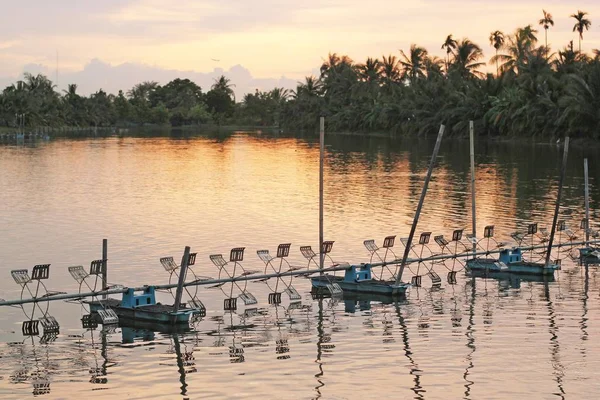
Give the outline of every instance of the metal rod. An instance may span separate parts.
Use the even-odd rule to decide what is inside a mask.
[[[560,202],[566,169],[567,159],[568,155],[569,137],[565,137],[565,138],[563,155],[560,174],[559,179],[559,184],[556,202],[554,215],[553,220],[546,256],[545,265],[549,265],[550,261],[552,246],[556,230],[556,226],[560,207]]]
[[[475,238],[477,233],[476,226],[476,197],[475,174],[474,151],[474,125],[473,121],[469,121],[470,133],[470,159],[471,173],[471,177],[472,215],[472,234]],[[473,251],[475,254],[477,247],[476,243],[473,243]]]
[[[445,126],[441,125],[438,135],[425,180],[423,186],[421,195],[415,214],[413,222],[404,253],[398,274],[396,278],[396,285],[400,284],[404,268],[410,251],[413,238],[427,191],[428,186],[439,149],[445,128]]]
[[[108,248],[107,239],[103,239],[102,252],[102,258],[103,262],[102,267],[102,288],[104,289],[108,287],[107,268],[107,260]],[[106,300],[107,296],[103,294],[103,300]]]
[[[473,253],[470,250],[464,253],[454,254],[443,254],[425,257],[421,258],[407,259],[406,263],[408,264],[416,262],[424,262],[457,258],[465,258],[482,255],[486,255],[499,254],[502,250],[501,248],[497,250],[484,250]],[[512,249],[519,249],[522,251],[527,251],[539,249],[547,249],[547,245],[543,245],[525,246],[526,247],[513,246]],[[552,248],[559,248],[568,246],[571,247],[586,244],[582,241],[580,242],[573,242],[554,244]],[[400,258],[386,263],[383,265],[398,264],[401,262]],[[595,244],[600,243],[600,239],[595,241],[591,241],[590,244]],[[381,265],[371,264],[372,267],[377,267]]]
[[[232,282],[262,280],[277,277],[308,275],[325,272],[341,271],[352,267],[344,265],[321,269],[285,271],[287,272],[256,275],[249,275],[232,278],[212,279],[188,282],[184,283],[182,287],[213,285]],[[0,306],[8,306],[40,302],[79,299],[90,297],[96,297],[104,295],[119,294],[125,293],[129,288],[125,287],[83,293],[69,294],[64,294],[25,299],[0,301]],[[426,257],[418,259],[406,259],[406,264],[417,262],[422,262],[455,258],[461,258],[480,255],[498,254],[502,250],[493,250],[489,251],[481,251],[474,254],[470,251],[466,253],[458,254],[446,254]],[[149,286],[153,286],[158,290],[172,289],[178,286],[178,284],[147,285],[131,288],[135,291],[142,291]],[[372,267],[381,267],[400,264],[403,260],[398,259],[385,262],[368,264]],[[585,245],[584,241],[579,242],[560,243],[552,246],[558,248],[568,246],[574,246]],[[546,248],[545,244],[535,246],[521,247],[521,251]],[[592,245],[600,244],[600,240],[593,240],[588,243]],[[355,266],[368,265],[366,264],[360,264]]]
[[[281,277],[303,275],[309,275],[324,272],[329,272],[345,270],[349,268],[347,264],[342,266],[330,267],[322,269],[288,271],[280,273],[241,276],[232,278],[226,278],[187,282],[182,287],[214,285],[224,283],[244,281],[249,281],[267,279],[277,277]],[[97,297],[102,295],[121,294],[126,292],[130,289],[125,287],[97,291],[93,292],[72,294],[63,294],[36,298],[2,301],[0,301],[0,306],[7,306],[31,303],[39,302],[74,299],[80,299],[90,297]],[[172,289],[177,287],[178,283],[174,284],[148,285],[130,288],[134,291],[144,291],[148,286],[152,286],[158,290]]]
[[[323,214],[324,214],[323,210],[324,204],[323,205],[324,174],[323,170],[324,164],[324,131],[325,121],[324,117],[320,117],[320,146],[319,169],[319,253],[320,251],[319,260],[320,258],[319,268],[323,269],[324,264],[324,260],[325,254],[323,254],[324,229],[323,224],[324,219]]]
[[[180,305],[182,296],[183,288],[187,274],[188,262],[189,264],[190,247],[186,245],[184,252],[181,263],[179,276],[175,298],[173,307],[175,314],[179,309]]]
[[[589,206],[589,191],[588,168],[588,159],[584,157],[584,190],[585,212],[585,235],[586,247],[588,247],[587,243],[589,242],[590,227]]]

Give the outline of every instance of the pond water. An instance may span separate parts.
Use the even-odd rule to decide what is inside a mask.
[[[58,337],[23,336],[20,325],[32,308],[0,308],[0,399],[157,398],[253,398],[296,399],[411,398],[422,399],[591,398],[600,391],[600,287],[597,267],[577,265],[564,251],[561,271],[548,281],[468,278],[460,268],[455,285],[446,281],[447,264],[433,266],[443,281],[438,288],[424,275],[422,287],[412,287],[405,300],[394,302],[384,298],[312,298],[309,279],[292,280],[303,300],[292,303],[284,294],[281,305],[268,304],[269,287],[264,283],[247,283],[259,303],[230,312],[223,311],[224,294],[218,289],[199,288],[198,296],[207,307],[207,316],[194,322],[187,331],[173,333],[153,326],[83,329],[81,319],[87,312],[80,304],[52,301],[47,312],[61,323]],[[167,255],[179,260],[186,244],[199,254],[193,270],[196,275],[218,276],[208,255],[221,253],[227,256],[232,247],[245,247],[244,268],[265,270],[255,251],[268,248],[273,254],[279,243],[292,243],[289,260],[292,265],[306,265],[298,246],[318,244],[318,181],[319,147],[314,138],[269,136],[264,134],[239,132],[226,135],[179,135],[149,138],[119,137],[61,140],[0,146],[0,298],[21,298],[21,288],[11,278],[10,271],[51,263],[47,289],[74,292],[80,289],[66,268],[101,258],[102,239],[108,239],[109,282],[130,286],[165,283],[170,279],[158,260]],[[327,136],[325,160],[325,239],[336,240],[331,255],[335,261],[367,262],[371,259],[362,242],[374,238],[380,246],[385,236],[407,237],[433,146],[431,140],[343,136]],[[480,235],[486,225],[495,225],[495,239],[510,240],[510,234],[536,221],[541,228],[551,226],[562,148],[556,145],[510,144],[479,139],[476,145],[477,221]],[[450,236],[455,229],[471,227],[471,200],[468,141],[447,138],[443,144],[417,230]],[[590,158],[592,228],[597,229],[600,194],[598,149],[571,147],[560,216],[575,233],[583,216],[583,157]],[[159,293],[161,302],[173,301],[169,293]],[[394,249],[400,255],[403,247],[398,240]],[[418,271],[406,269],[406,280]]]

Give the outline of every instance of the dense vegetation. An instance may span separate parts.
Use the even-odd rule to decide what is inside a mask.
[[[554,24],[551,14],[544,11],[539,23],[545,32],[544,44],[538,43],[538,31],[531,25],[517,29],[512,35],[494,30],[489,39],[496,52],[489,61],[495,73],[483,73],[486,65],[481,47],[467,38],[456,40],[450,34],[441,45],[447,56],[443,59],[430,55],[426,49],[413,44],[408,51],[355,63],[349,57],[330,54],[320,69],[320,77],[308,77],[293,91],[277,88],[271,91],[246,94],[240,102],[235,102],[231,83],[222,75],[205,94],[195,83],[185,79],[176,79],[161,87],[155,82],[141,82],[126,93],[108,94],[101,90],[87,97],[78,95],[74,84],[61,94],[56,92],[50,80],[43,76],[26,74],[24,79],[6,88],[0,96],[0,126],[16,126],[21,121],[27,126],[95,126],[165,124],[176,126],[204,123],[279,126],[288,130],[315,130],[319,115],[327,116],[328,131],[388,132],[406,134],[435,132],[443,122],[451,133],[464,135],[469,120],[474,120],[478,132],[492,135],[554,137],[561,136],[600,138],[600,50],[588,54],[581,51],[583,35],[592,26],[586,12],[579,11],[571,16],[575,22],[573,30],[580,37],[577,47],[572,43],[554,53],[547,44],[548,31]]]

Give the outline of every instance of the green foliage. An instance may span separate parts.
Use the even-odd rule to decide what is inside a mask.
[[[22,123],[29,127],[44,126],[96,126],[158,124],[177,126],[214,122],[261,126],[277,126],[284,130],[317,131],[319,116],[325,116],[329,131],[372,132],[388,132],[398,134],[435,134],[440,124],[446,124],[448,135],[467,135],[469,120],[473,120],[480,134],[516,137],[555,137],[565,135],[577,137],[600,138],[600,52],[596,50],[588,56],[575,48],[572,42],[554,54],[547,45],[538,45],[537,31],[530,24],[507,34],[495,30],[488,38],[495,51],[489,62],[496,74],[485,73],[485,62],[481,47],[467,38],[456,40],[449,34],[442,45],[446,60],[430,55],[425,48],[412,44],[408,50],[378,58],[370,57],[363,62],[354,62],[349,56],[330,53],[320,67],[319,76],[306,78],[293,92],[280,88],[246,94],[237,104],[231,82],[224,76],[218,77],[207,93],[189,79],[176,79],[162,86],[155,82],[143,82],[115,96],[100,90],[88,97],[77,94],[77,85],[69,85],[66,91],[58,93],[49,79],[42,75],[25,74],[23,78],[4,89],[0,95],[0,126],[15,127]],[[572,16],[576,21],[574,28],[581,38],[590,25],[587,13],[580,11]],[[552,15],[545,11],[539,23],[546,33],[554,23]]]

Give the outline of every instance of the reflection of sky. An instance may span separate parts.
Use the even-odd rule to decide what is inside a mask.
[[[79,328],[80,306],[55,301],[50,308],[61,324],[61,336],[51,346],[14,345],[22,339],[18,325],[21,309],[0,309],[0,378],[0,398],[29,398],[31,383],[15,385],[16,370],[32,377],[50,378],[53,396],[69,398],[105,398],[109,392],[94,389],[105,387],[112,395],[148,397],[146,385],[152,384],[152,396],[168,398],[181,391],[180,373],[183,368],[190,397],[229,398],[241,392],[250,398],[312,398],[318,392],[325,398],[369,398],[375,390],[407,398],[422,392],[426,398],[478,398],[518,398],[517,393],[547,394],[563,388],[578,399],[599,389],[595,376],[597,343],[586,336],[598,330],[598,308],[591,300],[588,312],[584,299],[598,297],[597,270],[584,282],[583,271],[568,263],[555,283],[521,283],[520,288],[493,280],[472,282],[460,274],[458,284],[435,290],[412,288],[408,302],[397,307],[374,304],[372,310],[345,311],[346,304],[326,301],[323,308],[308,295],[309,280],[295,279],[307,308],[286,313],[269,306],[267,313],[244,321],[257,326],[247,330],[227,331],[227,325],[242,325],[242,312],[218,325],[214,318],[222,315],[223,296],[217,291],[201,291],[209,316],[198,324],[199,335],[188,335],[179,343],[167,335],[156,334],[154,341],[121,346],[121,332],[113,333],[104,343],[96,330],[94,340]],[[207,254],[226,253],[233,246],[246,246],[244,266],[254,270],[263,266],[254,251],[292,241],[291,262],[300,265],[298,245],[317,244],[318,146],[300,139],[237,135],[227,138],[202,137],[186,139],[115,138],[52,142],[33,147],[1,146],[0,193],[0,238],[0,297],[19,298],[18,286],[8,279],[8,270],[45,262],[53,263],[48,288],[75,291],[76,285],[66,271],[68,265],[85,264],[99,256],[101,238],[109,237],[109,281],[130,284],[165,282],[167,277],[157,261],[160,256],[179,254],[186,243],[199,253],[195,269],[200,274],[216,275]],[[368,261],[362,240],[407,234],[433,144],[428,142],[328,136],[325,170],[325,237],[336,241],[332,255],[337,260]],[[543,227],[550,222],[561,148],[480,142],[477,147],[478,229],[495,222],[499,239],[530,221],[533,214]],[[417,232],[427,229],[449,236],[453,228],[470,227],[470,198],[467,141],[444,141]],[[592,198],[598,199],[597,151],[571,148],[563,205],[580,212],[582,203],[582,155],[590,157]],[[107,342],[108,372],[106,386],[88,383],[103,362]],[[247,285],[265,308],[268,288],[259,282]],[[230,348],[243,349],[244,363],[234,360]],[[364,381],[356,386],[357,375]]]
[[[556,24],[549,33],[549,41],[556,49],[577,38],[572,31],[573,21],[567,16],[577,11],[577,7],[589,12],[593,23],[600,14],[600,6],[596,1],[584,0],[574,3],[554,1],[502,2],[421,0],[408,2],[380,1],[366,7],[362,0],[308,0],[300,2],[283,2],[274,0],[248,1],[183,0],[176,2],[153,0],[137,0],[90,2],[63,0],[48,2],[38,0],[25,3],[3,1],[0,17],[0,77],[17,76],[26,64],[43,64],[54,70],[57,50],[60,54],[60,64],[63,71],[79,70],[92,59],[97,58],[112,64],[131,62],[181,70],[209,71],[216,67],[228,68],[239,63],[249,69],[254,76],[276,78],[284,75],[296,79],[311,73],[329,52],[349,54],[354,60],[361,61],[368,57],[391,53],[398,55],[398,48],[407,49],[412,42],[423,45],[436,55],[444,56],[440,46],[447,34],[452,33],[457,38],[467,36],[485,48],[487,58],[494,52],[488,45],[489,32],[497,29],[510,33],[517,27],[532,23],[536,28],[543,7],[553,14]],[[600,36],[596,23],[584,36],[584,49],[600,48]]]

